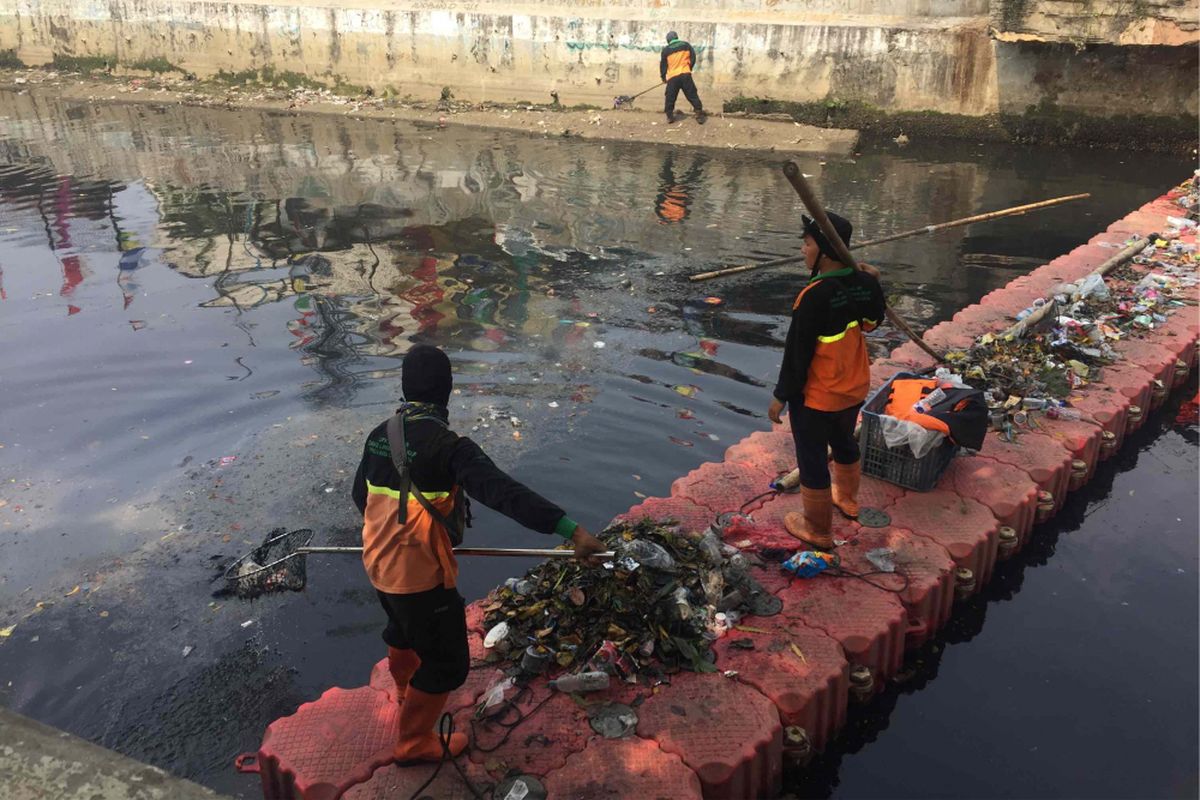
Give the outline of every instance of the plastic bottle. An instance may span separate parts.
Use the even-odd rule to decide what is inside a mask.
[[[721,547],[719,535],[710,526],[703,534],[698,543],[699,548],[711,564],[716,565],[720,565],[723,560],[721,552]]]
[[[1081,413],[1078,409],[1066,407],[1059,407],[1055,406],[1046,409],[1046,416],[1051,419],[1058,419],[1070,421],[1076,421],[1081,419]]]
[[[679,587],[673,592],[672,596],[676,605],[676,612],[681,620],[686,620],[690,618],[692,613],[692,608],[688,600],[689,591],[684,587]]]
[[[914,409],[919,413],[928,413],[932,407],[946,398],[946,394],[939,386],[913,405]]]
[[[666,550],[656,543],[645,540],[639,540],[635,539],[620,548],[620,555],[632,559],[639,564],[647,568],[668,571],[673,570],[675,566],[674,560]]]
[[[608,688],[610,684],[610,675],[601,671],[588,671],[570,675],[562,676],[549,682],[550,687],[562,692],[586,692],[603,690]]]

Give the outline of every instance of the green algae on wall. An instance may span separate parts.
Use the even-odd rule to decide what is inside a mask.
[[[835,99],[813,102],[793,102],[759,98],[739,97],[724,104],[725,112],[784,113],[796,121],[821,127],[854,129],[869,137],[892,138],[902,133],[910,137],[961,139],[1055,146],[1075,146],[1089,148],[1126,148],[1191,155],[1196,152],[1198,120],[1194,115],[1151,115],[1137,114],[1102,117],[1064,110],[1050,104],[1029,107],[1023,114],[1005,113],[974,116],[927,111],[889,112],[866,103]]]

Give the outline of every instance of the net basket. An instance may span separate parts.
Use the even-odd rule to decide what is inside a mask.
[[[250,598],[270,593],[286,591],[302,591],[306,583],[306,553],[296,551],[308,546],[314,535],[312,529],[299,529],[288,531],[277,529],[269,534],[259,547],[233,562],[224,572],[227,588],[239,597]]]

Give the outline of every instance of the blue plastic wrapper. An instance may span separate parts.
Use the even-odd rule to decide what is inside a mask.
[[[838,566],[839,560],[835,554],[806,550],[796,552],[781,565],[783,569],[794,574],[798,577],[805,578],[814,577],[829,568]]]

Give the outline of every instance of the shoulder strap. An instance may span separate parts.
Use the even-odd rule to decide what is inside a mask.
[[[407,453],[406,441],[402,414],[397,413],[387,421],[387,434],[392,462],[400,478],[398,510],[399,523],[407,522],[407,497],[411,493],[423,508],[436,521],[443,526],[452,539],[461,540],[462,530],[452,526],[450,521],[430,503],[421,490],[412,482]],[[444,423],[435,417],[428,417],[445,427]]]

